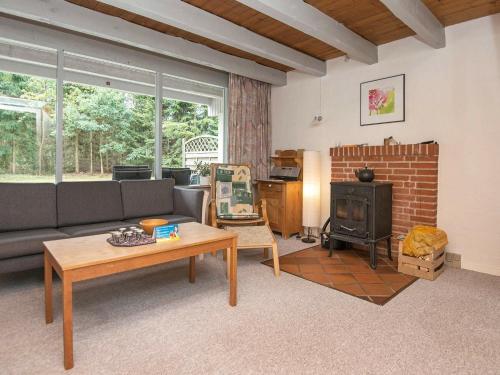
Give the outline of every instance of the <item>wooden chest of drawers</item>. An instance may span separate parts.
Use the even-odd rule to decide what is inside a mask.
[[[260,199],[266,199],[267,205],[267,212],[270,226],[272,230],[280,233],[286,240],[291,234],[302,233],[302,181],[258,180],[258,194]]]

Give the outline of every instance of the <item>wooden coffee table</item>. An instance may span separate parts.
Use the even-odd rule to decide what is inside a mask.
[[[74,282],[91,279],[122,272],[138,269],[169,262],[189,257],[189,281],[195,283],[195,256],[201,254],[227,248],[230,253],[229,282],[229,305],[236,306],[237,300],[237,234],[197,223],[187,223],[179,225],[180,240],[176,240],[135,247],[114,247],[105,240],[109,235],[99,235],[44,242],[45,308],[46,324],[53,323],[52,282],[52,268],[56,271],[62,281],[63,321],[64,363],[65,370],[73,367],[72,288]]]

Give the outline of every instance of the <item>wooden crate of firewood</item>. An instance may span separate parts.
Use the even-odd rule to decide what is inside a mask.
[[[425,279],[430,280],[434,280],[444,271],[445,249],[445,245],[437,249],[434,249],[432,253],[422,257],[418,257],[408,256],[403,254],[403,242],[401,239],[399,242],[398,267],[398,271],[402,273]]]

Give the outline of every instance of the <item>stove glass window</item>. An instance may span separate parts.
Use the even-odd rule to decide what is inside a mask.
[[[366,214],[364,202],[355,200],[353,200],[352,203],[352,220],[362,222],[366,221],[366,219],[365,214]]]
[[[345,199],[337,199],[336,202],[336,210],[335,214],[337,219],[348,219],[348,201]]]

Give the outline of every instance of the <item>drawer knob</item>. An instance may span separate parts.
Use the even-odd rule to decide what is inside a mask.
[[[268,187],[271,188],[273,186],[270,184],[268,184]]]

